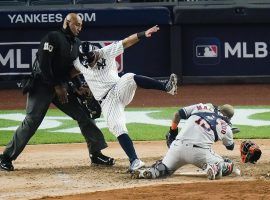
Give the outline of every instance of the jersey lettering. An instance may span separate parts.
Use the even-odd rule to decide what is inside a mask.
[[[206,123],[204,122],[206,121],[201,118],[200,118],[194,122],[196,123],[202,127],[206,132],[210,132],[211,130],[211,128],[208,123]]]
[[[227,127],[227,123],[226,123],[223,121],[221,121],[221,130],[222,128],[221,132],[222,134],[226,134]]]
[[[209,110],[207,106],[205,104],[204,106],[198,105],[197,108],[197,110],[204,110],[202,109],[206,110]]]
[[[48,50],[46,51],[52,52],[53,50],[53,46],[51,45],[47,42],[45,42],[44,45],[43,50]]]

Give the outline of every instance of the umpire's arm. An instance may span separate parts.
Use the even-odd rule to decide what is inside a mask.
[[[158,30],[159,32],[159,28],[157,25],[145,31],[138,33],[133,34],[126,38],[122,41],[123,45],[123,46],[125,49],[137,43],[140,39],[147,38],[151,37],[153,33],[157,32]]]

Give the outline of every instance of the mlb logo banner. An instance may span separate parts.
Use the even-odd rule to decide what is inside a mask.
[[[220,63],[220,43],[219,39],[215,38],[196,38],[193,43],[193,60],[195,64],[202,65],[215,65],[219,63]]]
[[[199,45],[197,46],[196,47],[196,57],[206,57],[204,58],[210,57],[208,58],[213,57],[218,57],[218,49],[217,45]]]
[[[123,54],[120,55],[115,58],[118,71],[118,73],[121,73],[123,70]],[[89,41],[92,45],[97,46],[99,48],[101,48],[105,46],[109,45],[115,41]]]

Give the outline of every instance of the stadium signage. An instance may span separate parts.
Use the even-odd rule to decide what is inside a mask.
[[[248,43],[246,42],[238,42],[234,45],[229,44],[231,43],[225,42],[224,44],[225,58],[229,58],[230,57],[235,56],[238,58],[263,58],[267,57],[268,53],[267,47],[267,43],[263,42],[255,42],[252,45],[254,51],[252,52],[248,52]]]
[[[23,23],[21,24],[28,23],[58,23],[63,21],[65,16],[61,13],[31,13],[29,14],[9,14],[7,15],[9,19],[11,24],[16,24]],[[96,20],[96,13],[78,13],[83,20],[83,21],[88,22],[95,22]]]

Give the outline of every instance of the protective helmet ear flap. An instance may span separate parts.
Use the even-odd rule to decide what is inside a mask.
[[[82,42],[82,43],[79,47],[79,59],[82,65],[86,67],[87,69],[89,65],[90,64],[95,60],[95,55],[94,51],[96,48],[95,46],[91,45],[91,43],[87,41],[86,42]]]

